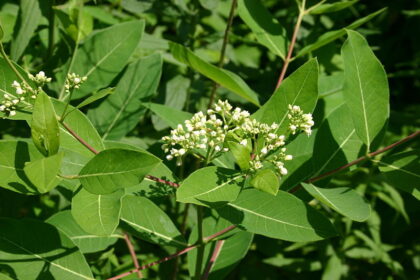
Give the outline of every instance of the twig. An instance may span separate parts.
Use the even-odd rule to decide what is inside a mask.
[[[229,37],[229,33],[232,25],[236,7],[237,5],[237,0],[232,0],[232,2],[228,20],[224,34],[224,36],[222,46],[218,63],[218,68],[223,68],[226,50]],[[216,92],[217,89],[219,85],[215,82],[213,85],[208,106],[209,109],[213,105]]]
[[[130,253],[132,259],[134,264],[135,268],[138,269],[140,268],[138,260],[132,243],[128,234],[126,233],[124,233],[124,238]],[[143,276],[140,270],[138,270],[137,273],[138,278],[143,278]]]
[[[178,188],[180,185],[177,183],[165,180],[151,175],[146,175],[145,177],[153,181],[160,183],[176,188]]]
[[[385,152],[393,148],[406,142],[419,136],[420,135],[420,131],[416,131],[410,135],[392,144],[385,147],[374,152],[372,152],[353,161],[347,164],[330,171],[305,181],[305,183],[312,183],[321,180],[334,174],[344,170],[367,159],[371,158],[377,155]],[[298,185],[289,191],[289,192],[293,193],[300,189],[302,185]]]
[[[225,241],[226,240],[218,240],[216,243],[216,245],[210,260],[203,275],[202,280],[207,280],[209,276],[210,272],[214,265],[217,259],[218,258],[222,248]]]
[[[198,242],[197,240],[198,245],[199,245],[197,249],[196,262],[194,279],[195,279],[199,280],[201,275],[201,270],[203,262],[204,254],[204,246],[201,246],[204,244],[203,229],[203,207],[199,205],[196,205],[197,215],[197,226],[196,224],[198,231]]]
[[[132,270],[116,276],[106,279],[109,280],[117,280],[137,272],[137,271],[146,269],[158,264],[165,262],[182,255],[198,247],[198,246],[202,246],[208,242],[218,237],[223,234],[232,230],[236,228],[237,227],[233,225],[203,239],[206,242],[202,245],[197,245],[199,244],[192,245],[184,249],[173,254],[156,261],[150,263],[143,266],[141,266],[137,269]]]
[[[284,61],[284,63],[278,80],[276,85],[276,89],[278,89],[285,76],[288,66],[291,60],[292,55],[296,41],[297,37],[302,21],[303,17],[305,14],[305,1],[303,1],[302,5],[299,9],[299,13],[293,33],[291,41],[289,46],[287,55]]]
[[[77,140],[94,154],[98,154],[99,152],[90,145],[83,139],[73,130],[64,122],[61,122],[61,123],[68,132]]]

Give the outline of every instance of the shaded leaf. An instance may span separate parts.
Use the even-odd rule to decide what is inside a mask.
[[[329,188],[320,188],[313,185],[309,184],[302,183],[302,186],[315,198],[326,205],[330,207],[341,214],[355,221],[362,222],[368,219],[370,215],[370,206],[357,192],[352,189],[347,187]]]
[[[369,21],[376,16],[380,14],[386,10],[386,7],[357,20],[351,24],[345,27],[338,30],[329,31],[318,37],[317,41],[313,43],[308,45],[300,50],[295,57],[300,57],[309,53],[335,40],[345,35],[347,30],[351,29],[355,29]]]
[[[343,1],[339,2],[322,4],[318,6],[310,11],[310,14],[321,14],[335,12],[342,10],[351,6],[355,4],[359,0],[351,0],[349,1]]]
[[[143,105],[147,108],[149,109],[159,117],[161,118],[163,122],[170,126],[173,130],[174,129],[179,125],[177,124],[183,124],[184,121],[192,118],[193,114],[166,106],[166,105],[157,104],[153,103],[144,103]]]
[[[96,108],[89,110],[88,115],[104,139],[118,139],[124,136],[134,128],[138,124],[140,117],[147,111],[142,106],[142,101],[152,96],[156,91],[160,80],[162,69],[162,58],[160,54],[155,54],[150,56],[142,58],[129,65],[127,69],[117,85],[113,94],[106,99]]]
[[[29,219],[17,220],[6,218],[0,218],[0,256],[1,262],[6,264],[11,267],[16,274],[17,279],[30,280],[50,278],[55,279],[79,279],[94,280],[92,273],[87,262],[82,254],[69,238],[68,238],[51,225],[43,222]]]
[[[124,194],[124,190],[120,190],[111,194],[105,195],[98,195],[92,194],[81,187],[75,194],[72,200],[72,204],[71,213],[74,219],[81,228],[88,233],[100,236],[109,236],[114,233],[115,230],[118,225],[121,209],[121,198]]]
[[[236,162],[242,170],[246,170],[250,168],[249,163],[251,159],[251,153],[250,149],[246,146],[242,145],[239,143],[231,141],[228,141],[229,150],[230,150],[235,158]]]
[[[168,245],[183,248],[188,246],[181,234],[167,214],[151,201],[144,197],[128,195],[123,200],[123,204],[121,216],[121,220],[128,224],[134,231],[134,233],[144,240],[161,245]]]
[[[53,225],[71,239],[76,246],[78,246],[82,253],[91,253],[105,250],[108,247],[116,242],[119,238],[123,238],[123,236],[118,234],[113,234],[108,237],[93,235],[83,230],[77,223],[74,219],[72,215],[70,210],[64,210],[66,211],[61,211],[55,214],[46,220],[46,222]]]
[[[276,195],[279,189],[279,179],[275,173],[270,169],[264,169],[257,171],[255,175],[254,174],[250,183],[253,187],[257,189],[273,195]]]
[[[99,91],[91,96],[90,96],[84,100],[79,104],[75,107],[79,109],[100,99],[103,98],[108,95],[113,93],[114,92],[114,88],[108,88],[100,90]]]
[[[224,207],[217,209],[217,212],[224,218],[250,232],[263,235],[274,238],[295,242],[303,242],[319,240],[333,236],[337,233],[330,221],[324,216],[291,194],[281,191],[275,196],[253,189],[247,189],[242,191],[237,200],[230,202]]]

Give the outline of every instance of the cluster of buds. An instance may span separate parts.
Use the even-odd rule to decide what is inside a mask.
[[[20,107],[21,103],[26,103],[27,106],[31,103],[25,102],[26,98],[35,99],[38,93],[42,91],[42,87],[47,83],[51,82],[51,78],[47,77],[43,71],[40,71],[37,75],[28,74],[29,79],[35,83],[36,87],[35,89],[30,86],[26,81],[22,81],[21,83],[14,81],[11,86],[15,89],[15,94],[9,93],[5,93],[3,96],[4,98],[1,103],[0,107],[0,111],[5,113],[8,116],[12,116],[16,115],[16,110]]]
[[[185,121],[183,125],[179,124],[177,128],[171,131],[170,136],[166,136],[162,138],[163,143],[162,148],[168,155],[165,157],[169,160],[176,158],[177,165],[182,165],[182,160],[189,152],[208,162],[219,156],[223,152],[229,152],[227,141],[236,141],[240,144],[252,149],[249,172],[255,172],[268,164],[275,167],[279,176],[286,175],[285,161],[292,160],[292,155],[286,155],[286,136],[277,134],[280,125],[274,123],[270,125],[263,123],[251,118],[249,112],[238,108],[233,108],[229,101],[219,101],[211,109],[207,110],[207,115],[201,112],[197,113],[189,120]],[[311,114],[303,114],[298,106],[289,106],[292,111],[289,115],[290,122],[297,127],[290,127],[291,133],[295,134],[298,127],[309,134],[313,123]]]
[[[305,133],[309,136],[312,132],[311,128],[314,124],[313,117],[312,119],[312,114],[304,114],[300,107],[295,105],[294,106],[290,105],[289,106],[289,111],[288,118],[290,121],[290,125],[289,127],[293,135],[299,130],[304,132]]]
[[[79,89],[82,83],[84,83],[87,79],[87,77],[85,76],[83,77],[75,73],[69,73],[67,76],[67,78],[65,84],[65,89],[66,93],[71,93],[69,92],[73,89]]]

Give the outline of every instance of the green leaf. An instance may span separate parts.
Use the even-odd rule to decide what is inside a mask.
[[[170,47],[171,52],[175,59],[189,66],[203,75],[243,98],[248,101],[258,106],[259,106],[258,96],[239,76],[234,73],[224,69],[221,69],[205,61],[196,55],[191,51],[181,45],[171,42]]]
[[[354,31],[349,30],[347,39],[342,48],[342,56],[344,63],[344,87],[343,94],[347,105],[352,112],[351,116],[356,130],[356,133],[367,146],[369,151],[369,146],[386,124],[389,117],[389,93],[387,77],[383,67],[370,48],[367,42],[361,35]]]
[[[0,140],[0,187],[16,192],[24,194],[38,194],[39,190],[32,184],[24,172],[25,163],[42,159],[43,157],[31,142],[17,141],[8,140],[10,141]]]
[[[109,149],[103,151],[98,154],[87,163],[80,172],[78,177],[83,187],[92,194],[109,194],[121,189],[137,185],[143,180],[144,176],[148,174],[152,169],[160,163],[160,160],[151,154],[138,151],[121,149]]]
[[[253,238],[253,234],[239,230],[234,230],[229,232],[229,235],[217,239],[224,239],[224,243],[218,257],[211,270],[208,279],[225,279],[226,277],[245,256],[250,248]],[[209,236],[226,228],[231,225],[230,223],[225,220],[218,217],[217,218],[212,215],[207,217],[203,221],[203,236]],[[187,258],[188,268],[191,278],[195,275],[196,266],[197,250],[188,251]],[[204,260],[208,260],[210,259],[215,247],[216,242],[212,242],[204,245]],[[188,240],[190,244],[195,244],[198,240],[198,227],[194,226]],[[203,261],[201,269],[201,274],[203,274],[209,262]]]
[[[50,156],[55,154],[58,152],[60,144],[60,135],[58,122],[54,108],[48,95],[41,91],[38,95],[35,101],[32,117],[31,128],[31,133],[33,141],[38,150],[46,156]]]
[[[84,257],[71,240],[51,225],[43,222],[29,219],[15,220],[8,218],[0,218],[0,258],[2,262],[13,269],[17,279],[27,280],[44,279],[55,279],[94,280],[92,273]]]
[[[316,59],[311,59],[299,68],[287,78],[282,83],[278,89],[274,93],[271,97],[252,117],[257,120],[271,125],[274,121],[280,125],[279,133],[285,133],[287,129],[287,124],[288,105],[298,105],[305,113],[309,113],[314,110],[318,96],[318,64]]]
[[[315,8],[311,10],[310,9],[310,14],[321,14],[335,12],[345,9],[355,4],[359,0],[353,0],[349,1],[345,1],[333,3],[329,3],[320,5]]]
[[[80,250],[84,254],[88,253],[92,253],[105,250],[108,247],[116,242],[119,238],[123,238],[123,236],[118,234],[113,234],[108,237],[93,235],[87,232],[80,227],[74,219],[72,215],[70,210],[64,210],[66,211],[61,211],[55,214],[46,220],[46,222],[54,226],[62,232],[73,241],[73,242]]]
[[[234,170],[212,166],[200,169],[194,172],[186,179],[181,184],[176,193],[177,201],[185,203],[193,203],[199,205],[205,205],[212,204],[217,206],[236,199],[241,189],[243,183],[244,175]]]
[[[318,200],[336,211],[341,214],[355,221],[362,222],[368,219],[370,215],[370,207],[368,203],[355,191],[349,187],[327,188],[320,188],[315,186],[311,184],[302,183],[302,185],[312,196]]]
[[[147,108],[149,109],[159,117],[168,125],[173,129],[174,129],[179,125],[177,124],[182,124],[185,120],[192,119],[190,118],[194,115],[191,113],[172,108],[165,105],[158,104],[152,103],[144,103],[143,105]]]
[[[20,21],[18,22],[17,31],[12,41],[11,48],[11,59],[15,61],[19,60],[30,41],[41,20],[42,14],[41,16],[40,1],[34,0],[20,0],[20,8],[19,17]]]
[[[263,169],[256,172],[255,176],[254,174],[250,183],[253,187],[257,189],[273,195],[276,195],[279,189],[279,179],[275,173],[270,169]]]
[[[295,57],[297,58],[310,53],[319,48],[345,35],[347,30],[351,29],[355,29],[369,21],[376,16],[380,14],[386,10],[386,7],[364,17],[359,19],[347,26],[338,30],[329,31],[320,36],[319,37],[316,42],[308,45],[300,50]]]
[[[71,213],[74,219],[81,228],[88,233],[100,236],[109,236],[114,233],[115,230],[118,225],[121,209],[121,198],[124,194],[124,190],[120,190],[111,194],[105,195],[98,195],[92,194],[81,187],[75,194],[72,200],[72,204]]]
[[[229,150],[230,150],[235,158],[236,162],[242,170],[246,170],[250,168],[249,163],[251,159],[251,152],[249,148],[236,142],[230,141],[228,141]]]
[[[100,89],[108,86],[124,67],[128,60],[140,41],[144,30],[144,21],[129,21],[109,27],[93,33],[85,39],[81,46],[77,50],[73,62],[68,71],[70,73],[76,73],[82,76],[88,77],[88,79],[79,90],[74,92],[73,98],[77,99],[87,95]]]
[[[4,32],[1,22],[0,23],[0,41],[1,43],[4,37]]]
[[[71,175],[78,174],[82,168],[94,155],[93,153],[82,144],[60,123],[60,149],[59,151],[64,153],[61,171],[61,175]],[[83,113],[71,106],[68,107],[69,112],[66,117],[64,123],[71,128],[74,132],[94,149],[99,152],[105,148],[98,133],[89,120]],[[57,115],[61,115],[65,107],[65,103],[54,99],[52,99]],[[78,185],[77,180],[66,180],[66,183],[73,185],[74,191]]]
[[[164,246],[174,246],[179,248],[183,248],[188,246],[181,234],[166,213],[148,199],[143,197],[129,195],[123,198],[123,204],[121,216],[121,220],[128,224],[134,231],[134,233],[144,240]]]
[[[57,176],[61,167],[61,163],[64,155],[63,153],[59,153],[49,157],[39,159],[35,161],[30,162],[24,166],[24,172],[28,178],[38,190],[41,193],[45,193],[56,187],[61,180]]]
[[[269,12],[259,0],[239,0],[238,5],[238,14],[242,19],[251,29],[260,43],[265,46],[273,53],[279,56],[283,59],[285,58],[287,46],[286,31],[284,27],[278,23],[278,22]]]
[[[114,88],[108,88],[100,90],[99,91],[86,99],[76,106],[77,109],[79,109],[100,99],[114,92]]]
[[[315,141],[315,146],[313,151],[312,162],[314,172],[313,176],[317,176],[344,165],[358,158],[363,145],[360,139],[357,137],[354,125],[351,119],[352,112],[344,104],[331,113],[326,120],[325,119],[318,130]]]
[[[420,177],[419,172],[420,168],[420,164],[419,160],[420,156],[420,150],[413,150],[411,151],[402,152],[386,156],[380,160],[373,159],[373,161],[379,164],[379,168],[382,173],[385,177],[388,183],[395,187],[411,194],[419,200],[420,200]]]
[[[166,87],[165,98],[164,104],[168,110],[172,109],[176,109],[180,112],[184,107],[187,97],[191,82],[190,79],[184,77],[180,75],[173,78],[166,83]],[[152,115],[152,122],[155,129],[159,131],[168,128],[168,121],[174,117],[178,117],[178,113],[172,114],[167,114],[171,118],[160,117],[159,115],[160,113],[164,114],[167,110],[158,110],[159,112],[152,110],[156,115]]]
[[[118,139],[124,136],[134,128],[138,123],[141,116],[145,113],[146,109],[142,107],[142,102],[151,97],[156,91],[160,80],[162,69],[162,58],[160,54],[155,54],[150,56],[142,58],[130,64],[115,88],[115,92],[101,103],[98,107],[89,111],[88,116],[92,121],[101,134],[103,139]]]
[[[217,209],[218,213],[224,218],[250,232],[263,235],[274,238],[295,242],[302,242],[315,241],[334,236],[336,232],[330,221],[324,216],[291,194],[281,191],[275,196],[253,189],[247,189],[242,191],[236,200],[229,203],[224,207]]]

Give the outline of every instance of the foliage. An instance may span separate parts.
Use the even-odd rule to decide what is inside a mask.
[[[0,2],[0,279],[165,279],[283,279],[309,278],[332,279],[418,279],[420,268],[418,226],[420,184],[418,103],[412,93],[418,91],[419,36],[401,31],[419,24],[418,7],[409,1],[360,3],[356,1],[188,0],[166,1],[105,0],[101,1],[66,0],[8,0]],[[396,48],[395,42],[405,47]]]

